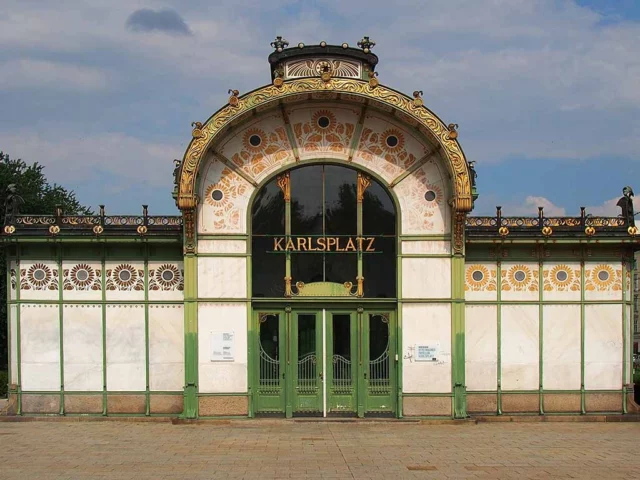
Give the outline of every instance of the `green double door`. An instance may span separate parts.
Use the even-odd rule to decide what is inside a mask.
[[[397,371],[396,349],[395,312],[391,310],[319,309],[300,309],[282,310],[258,309],[254,312],[255,339],[253,343],[254,361],[251,378],[253,409],[256,414],[283,414],[287,416],[334,416],[396,415]]]

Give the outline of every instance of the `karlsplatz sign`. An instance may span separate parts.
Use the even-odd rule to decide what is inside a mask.
[[[313,252],[375,252],[375,237],[332,237],[328,236],[316,237],[310,237],[292,236],[290,237],[275,237],[273,240],[273,252],[283,251],[296,252],[302,251]]]

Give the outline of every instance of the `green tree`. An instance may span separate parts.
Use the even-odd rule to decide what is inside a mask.
[[[65,214],[93,214],[92,210],[80,204],[74,192],[66,189],[59,185],[49,183],[43,172],[44,166],[37,163],[30,165],[20,159],[11,158],[0,150],[0,205],[4,207],[7,194],[7,187],[11,184],[15,184],[18,194],[23,198],[24,202],[20,207],[20,214],[54,214],[56,205],[61,206]],[[5,244],[0,249],[0,294],[2,295],[0,303],[0,369],[5,369],[8,361],[7,324],[7,308],[6,259]]]

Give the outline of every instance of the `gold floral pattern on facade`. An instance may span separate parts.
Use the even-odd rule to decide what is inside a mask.
[[[16,290],[17,286],[17,273],[15,268],[11,268],[10,271],[10,282],[11,288],[12,290]]]
[[[156,291],[184,291],[184,278],[183,271],[174,264],[163,264],[157,268],[149,270],[149,290]]]
[[[580,273],[580,268],[572,268],[565,264],[560,264],[550,268],[543,268],[544,291],[559,291],[563,292],[570,291],[580,291],[581,286]]]
[[[71,269],[63,269],[63,290],[90,291],[94,291],[101,290],[102,286],[102,282],[101,277],[102,273],[101,269],[96,269],[85,263],[83,263],[74,265]]]
[[[132,264],[118,264],[115,268],[106,270],[106,290],[113,291],[139,291],[144,290],[144,270],[135,268]]]
[[[260,180],[278,168],[289,159],[292,158],[292,149],[287,137],[286,130],[282,127],[278,127],[270,131],[261,128],[253,127],[249,127],[242,135],[242,147],[239,151],[229,152],[231,162],[250,177],[256,181]],[[225,154],[226,146],[221,152]]]
[[[23,290],[34,290],[38,291],[49,290],[58,290],[58,269],[49,267],[48,265],[41,263],[35,263],[27,269],[21,269],[21,277],[20,288]]]
[[[467,265],[465,276],[466,280],[465,285],[465,291],[497,291],[497,269],[493,267],[488,268],[487,266],[480,264]]]
[[[358,155],[364,165],[383,176],[389,182],[416,163],[417,159],[415,155],[407,151],[405,134],[400,130],[396,128],[389,128],[381,132],[376,131],[369,127],[365,127],[362,132],[358,149]]]
[[[292,125],[292,129],[299,148],[307,152],[329,152],[341,155],[347,155],[355,129],[355,124],[347,122],[340,122],[334,112],[328,109],[321,109],[312,113],[310,122],[298,122]]]
[[[611,265],[605,264],[600,264],[592,268],[585,269],[585,290],[590,291],[622,291],[622,268],[614,269]]]
[[[236,229],[240,226],[241,212],[237,201],[248,193],[249,184],[243,179],[226,166],[221,173],[221,178],[217,183],[209,185],[205,191],[206,202],[213,207],[212,212],[214,229],[223,231]]]
[[[532,270],[529,266],[522,264],[517,264],[501,271],[501,286],[502,291],[529,291],[533,292],[538,291],[539,286],[538,277],[538,270]]]
[[[445,198],[443,187],[432,184],[427,173],[428,165],[425,165],[406,178],[395,187],[401,205],[403,233],[442,232],[446,230],[446,218],[441,213],[441,208]],[[433,194],[427,195],[428,191]]]

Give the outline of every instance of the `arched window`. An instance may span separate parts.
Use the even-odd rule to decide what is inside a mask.
[[[396,294],[396,214],[393,201],[383,186],[369,177],[353,169],[334,165],[313,165],[291,170],[267,183],[256,195],[252,208],[252,297],[281,297],[287,294],[285,278],[290,276],[293,286],[301,282],[305,285],[324,283],[343,285],[348,282],[356,286],[359,278],[364,278],[362,296],[377,298],[394,298]],[[359,191],[362,198],[358,202]]]

